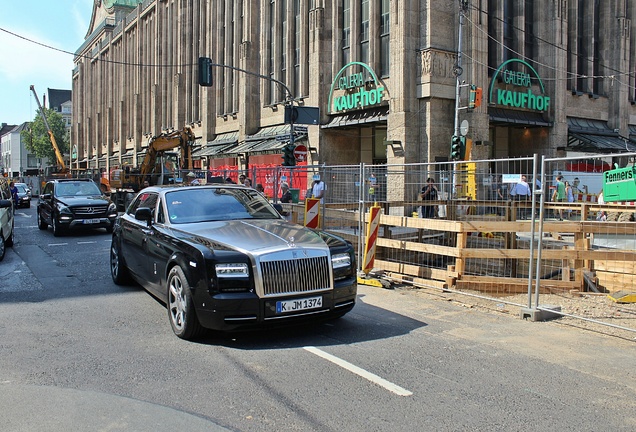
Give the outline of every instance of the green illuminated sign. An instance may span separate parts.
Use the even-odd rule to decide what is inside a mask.
[[[337,113],[351,110],[360,109],[376,105],[382,102],[384,98],[385,88],[381,84],[377,76],[369,66],[360,62],[351,62],[343,67],[338,73],[332,83],[329,95],[328,107],[331,113]],[[359,70],[360,67],[364,70],[346,74],[347,70]]]
[[[550,97],[545,95],[545,89],[542,81],[535,69],[525,61],[517,59],[511,59],[501,64],[494,74],[490,84],[489,97],[489,103],[505,107],[519,108],[544,112],[549,109],[550,101]],[[510,69],[511,65],[516,63],[520,64],[530,72],[517,71]],[[541,94],[534,93],[532,86],[532,79],[537,80]],[[505,88],[495,87],[496,83],[499,78],[506,86]],[[520,92],[518,89],[520,87],[526,88]],[[507,87],[512,86],[512,89]]]

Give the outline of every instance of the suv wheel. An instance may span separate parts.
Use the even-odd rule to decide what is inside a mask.
[[[38,212],[38,228],[41,230],[46,230],[48,226],[48,225],[44,219],[40,212]]]
[[[3,236],[1,232],[0,234],[0,261],[2,261],[5,255],[6,249],[6,244]]]
[[[53,224],[52,225],[53,230],[53,234],[55,237],[59,237],[63,235],[64,234],[64,230],[57,219],[57,217],[53,216],[52,219]]]

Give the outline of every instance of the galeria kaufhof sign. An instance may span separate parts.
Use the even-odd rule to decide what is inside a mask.
[[[335,114],[358,109],[368,108],[379,104],[384,100],[385,88],[382,84],[373,70],[366,64],[359,62],[351,62],[344,66],[338,73],[332,83],[329,95],[329,109],[331,114]]]
[[[536,71],[531,65],[524,61],[519,59],[511,59],[501,64],[491,79],[488,100],[490,105],[512,108],[517,108],[536,111],[545,112],[549,109],[550,101],[550,97],[546,96],[543,82]],[[533,83],[537,83],[539,92],[538,94],[533,87]],[[512,68],[518,65],[515,69]]]

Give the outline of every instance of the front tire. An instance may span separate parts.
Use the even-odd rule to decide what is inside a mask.
[[[197,317],[189,284],[182,269],[178,265],[171,269],[167,279],[168,299],[168,313],[171,326],[176,336],[186,340],[194,340],[202,334],[203,328],[200,324]]]
[[[64,230],[57,219],[57,217],[53,216],[52,219],[52,224],[53,234],[55,237],[59,237],[63,235],[64,234]]]
[[[114,237],[111,243],[110,256],[110,265],[111,275],[113,282],[117,285],[127,285],[131,283],[132,279],[129,271],[125,263],[124,259],[121,255],[120,247],[115,238]]]
[[[48,225],[44,219],[40,212],[38,212],[38,228],[41,230],[46,230],[48,226]]]
[[[0,231],[0,260],[1,262],[4,258],[6,251],[6,244],[4,240],[3,234]]]

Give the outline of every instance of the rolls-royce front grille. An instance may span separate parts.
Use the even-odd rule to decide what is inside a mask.
[[[100,216],[106,213],[107,209],[107,205],[98,205],[94,206],[84,206],[71,208],[75,216],[86,217],[92,217],[90,216],[96,217]]]
[[[304,293],[327,289],[331,287],[329,272],[330,263],[328,257],[313,257],[292,260],[261,262],[261,272],[263,279],[264,295],[269,296],[293,293]]]

